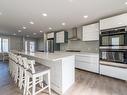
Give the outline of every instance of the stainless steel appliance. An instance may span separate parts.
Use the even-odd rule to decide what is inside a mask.
[[[114,66],[123,66],[127,67],[127,29],[126,27],[122,27],[122,28],[113,29],[102,31],[100,33],[100,63],[102,64],[106,64]]]
[[[117,50],[111,49],[113,50],[108,50],[104,49],[106,50],[100,50],[100,60],[110,62],[120,63],[123,64],[127,64],[127,50]]]
[[[71,39],[70,37],[69,40],[76,41],[81,39],[78,38],[77,31],[77,27],[74,27],[73,30]]]
[[[54,51],[54,38],[49,38],[51,39],[47,39],[47,52],[53,53]]]
[[[121,27],[123,28],[113,29],[107,30],[105,31],[101,31],[100,34],[100,46],[126,46],[127,44],[127,28],[125,27]]]

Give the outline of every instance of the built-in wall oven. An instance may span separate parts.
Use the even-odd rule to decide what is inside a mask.
[[[113,29],[102,31],[100,33],[100,63],[103,64],[111,65],[120,66],[127,66],[127,29],[126,27],[122,27],[122,28]]]
[[[101,31],[100,36],[100,46],[127,46],[127,28],[125,27],[122,28],[114,29],[103,31]]]

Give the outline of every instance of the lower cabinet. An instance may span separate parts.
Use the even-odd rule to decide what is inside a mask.
[[[110,66],[104,65],[100,65],[100,74],[112,77],[124,80],[127,80],[127,68],[122,68]]]
[[[98,73],[99,73],[99,57],[97,57],[99,56],[95,57],[88,55],[90,56],[85,55],[87,56],[83,55],[84,56],[80,55],[76,55],[76,62],[75,67],[81,69],[93,72]]]

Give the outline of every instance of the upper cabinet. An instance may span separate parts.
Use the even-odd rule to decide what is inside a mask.
[[[64,31],[60,31],[62,32],[57,32],[56,35],[56,43],[66,43],[68,39],[68,33]]]
[[[83,30],[82,41],[92,41],[99,40],[99,24],[97,23],[93,23],[95,24],[86,25],[88,26],[83,26]]]
[[[48,33],[47,36],[48,39],[53,38],[54,38],[54,32],[50,33]]]
[[[100,30],[104,30],[107,29],[120,27],[127,26],[127,13],[126,13],[124,14],[123,14],[115,16],[108,18],[100,20]]]

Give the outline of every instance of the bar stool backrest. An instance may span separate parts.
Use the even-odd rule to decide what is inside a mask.
[[[15,62],[16,64],[18,62],[17,55],[13,53],[10,52],[9,54],[9,58]]]
[[[16,62],[14,63],[18,63],[18,56],[15,54],[13,54],[14,59],[13,57],[13,60]]]
[[[9,59],[12,60],[12,54],[13,53],[9,52]]]
[[[9,53],[9,58],[13,57],[12,56],[12,53],[10,51]]]
[[[23,65],[24,69],[28,70],[29,68],[28,60],[25,56],[23,59],[22,57]]]
[[[23,65],[22,57],[20,56],[18,56],[18,61],[19,65],[23,66],[21,65]]]
[[[35,73],[35,69],[34,66],[35,64],[35,60],[27,60],[28,64],[28,71],[32,73],[33,75]]]

